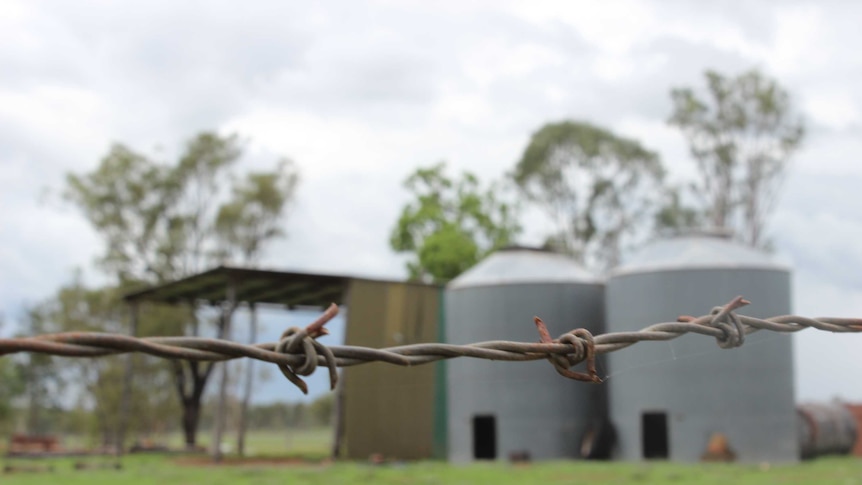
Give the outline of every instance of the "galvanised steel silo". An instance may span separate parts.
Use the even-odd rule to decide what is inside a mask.
[[[568,380],[557,374],[549,362],[543,360],[532,362],[503,362],[461,358],[447,361],[448,429],[448,455],[451,461],[462,462],[476,459],[517,458],[543,459],[578,457],[587,427],[606,415],[606,404],[604,386]],[[450,283],[445,294],[446,341],[461,344],[492,340],[539,341],[533,317],[538,315],[545,321],[553,338],[576,328],[586,328],[595,334],[603,332],[603,284],[568,257],[534,249],[512,248],[498,251]]]
[[[762,331],[746,336],[743,346],[732,349],[720,349],[714,339],[701,335],[685,335],[669,342],[643,342],[608,355],[607,360],[610,375],[606,382],[609,394],[611,419],[617,430],[618,442],[615,456],[624,459],[667,458],[680,461],[697,461],[704,456],[709,442],[726,443],[737,460],[790,462],[798,459],[797,419],[794,403],[792,342],[789,335]],[[700,316],[740,295],[753,302],[737,312],[756,317],[768,317],[791,313],[791,276],[788,268],[776,262],[766,254],[733,242],[725,235],[701,234],[658,241],[644,248],[627,263],[611,272],[606,284],[606,323],[608,332],[639,330],[652,323],[674,321],[681,315]]]

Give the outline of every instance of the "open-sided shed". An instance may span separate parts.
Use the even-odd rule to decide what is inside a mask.
[[[221,266],[175,281],[130,293],[125,298],[133,310],[145,302],[166,304],[211,305],[224,309],[225,336],[230,334],[232,311],[240,305],[247,305],[252,311],[250,340],[255,340],[255,308],[259,305],[278,306],[290,309],[301,307],[325,307],[331,303],[347,308],[345,344],[375,347],[438,341],[444,336],[441,312],[442,289],[438,286],[324,274],[277,271]],[[336,427],[336,444],[342,444],[341,455],[350,458],[365,458],[374,453],[396,458],[411,459],[442,457],[445,452],[445,397],[442,362],[414,369],[405,369],[379,364],[370,364],[342,369],[338,400],[341,405]],[[219,441],[222,431],[217,425],[215,442]],[[132,333],[136,333],[136,320],[133,316]]]

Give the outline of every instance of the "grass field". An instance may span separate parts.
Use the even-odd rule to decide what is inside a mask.
[[[179,464],[176,457],[156,456],[123,457],[123,470],[73,470],[71,460],[57,460],[53,472],[12,473],[0,476],[0,482],[7,484],[38,484],[59,483],[71,485],[220,484],[226,485],[341,484],[375,483],[399,485],[462,484],[568,484],[572,483],[657,484],[677,483],[684,484],[839,484],[843,485],[862,484],[862,460],[846,458],[840,459],[825,459],[799,465],[771,467],[767,470],[757,466],[733,465],[685,465],[662,463],[639,464],[615,463],[548,462],[519,465],[500,463],[453,466],[437,462],[427,462],[378,466],[362,463],[265,465],[258,464],[209,466]]]
[[[255,432],[249,438],[249,450],[266,457],[288,454],[305,460],[256,460],[240,463],[230,458],[225,465],[214,466],[203,456],[153,455],[127,455],[121,459],[122,469],[74,470],[76,460],[90,465],[113,464],[113,460],[103,458],[32,460],[4,460],[4,464],[23,466],[52,466],[54,471],[19,472],[0,474],[0,483],[25,485],[59,483],[66,485],[114,485],[221,484],[225,485],[342,484],[376,483],[398,485],[467,484],[540,484],[545,485],[577,483],[654,484],[821,484],[862,485],[862,458],[837,458],[821,459],[796,465],[774,466],[711,464],[707,465],[687,465],[656,462],[646,463],[603,463],[566,461],[542,462],[515,465],[503,462],[466,465],[450,465],[440,462],[395,463],[378,466],[360,462],[328,463],[324,460],[329,444],[329,430],[304,430],[289,433]]]

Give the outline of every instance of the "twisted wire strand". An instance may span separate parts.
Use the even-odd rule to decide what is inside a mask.
[[[245,357],[276,364],[287,379],[307,394],[307,386],[300,376],[311,375],[319,365],[327,367],[332,390],[337,382],[337,367],[346,367],[373,362],[380,362],[402,366],[413,366],[459,357],[518,362],[548,359],[560,375],[577,380],[596,383],[602,382],[595,370],[595,356],[620,350],[642,341],[666,341],[691,333],[714,337],[721,348],[737,347],[743,344],[745,336],[760,330],[789,333],[809,328],[838,333],[862,333],[862,319],[821,317],[815,318],[787,315],[762,319],[736,314],[735,310],[751,303],[737,296],[724,306],[714,308],[710,314],[698,317],[680,316],[677,321],[653,324],[638,331],[607,333],[595,336],[581,327],[552,340],[542,320],[536,317],[534,321],[541,337],[538,343],[496,340],[463,345],[439,343],[423,343],[378,349],[343,345],[326,346],[316,339],[328,333],[323,326],[339,312],[334,303],[314,322],[304,329],[293,327],[284,332],[279,342],[250,345],[224,340],[196,337],[134,337],[118,334],[91,332],[70,332],[0,339],[0,355],[28,352],[68,357],[97,357],[134,352],[170,359],[205,361],[224,361]],[[587,373],[574,371],[572,367],[586,361]]]

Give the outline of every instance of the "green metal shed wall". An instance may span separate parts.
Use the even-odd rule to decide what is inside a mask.
[[[437,366],[433,364],[407,368],[378,363],[372,363],[344,369],[344,431],[346,457],[352,459],[367,459],[372,453],[379,453],[388,458],[409,459],[427,459],[435,456],[435,441],[440,441],[439,430],[435,433],[435,422],[441,419],[435,412],[439,400],[435,390]],[[438,287],[413,284],[352,280],[346,302],[348,307],[346,345],[385,347],[437,341],[442,291]]]

